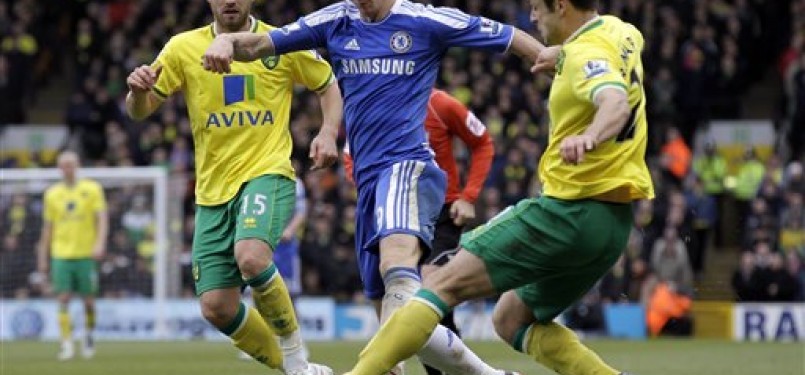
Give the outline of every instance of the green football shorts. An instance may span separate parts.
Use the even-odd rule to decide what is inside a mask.
[[[548,323],[586,293],[614,264],[625,249],[632,225],[633,218],[630,204],[610,203],[593,200],[566,201],[544,196],[539,198],[522,200],[514,206],[508,208],[484,225],[464,235],[462,239],[462,247],[483,260],[495,289],[501,293],[514,289],[525,304],[531,308],[539,323]]]
[[[93,296],[97,294],[98,290],[98,278],[97,265],[95,260],[90,258],[68,259],[61,259],[53,258],[51,261],[51,276],[53,289],[56,294],[69,293],[74,293],[83,296]]]
[[[209,290],[243,286],[244,282],[234,256],[234,243],[243,239],[259,239],[267,243],[272,249],[276,248],[279,239],[293,212],[295,203],[295,182],[282,175],[263,175],[245,183],[236,196],[226,203],[215,206],[197,206],[195,221],[192,256],[192,270],[197,296]]]

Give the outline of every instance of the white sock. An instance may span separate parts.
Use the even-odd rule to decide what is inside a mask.
[[[421,280],[416,272],[413,268],[401,268],[393,268],[384,275],[385,293],[382,302],[380,324],[382,325],[391,315],[395,311],[404,305],[421,287]]]
[[[458,375],[462,374],[473,375],[502,375],[506,372],[493,368],[481,360],[474,352],[469,349],[457,335],[447,328],[441,325],[437,325],[430,338],[423,348],[416,354],[421,362],[450,375]]]
[[[283,367],[286,371],[302,369],[307,369],[308,365],[306,350],[299,329],[298,329],[293,332],[285,336],[280,336],[279,339],[280,346],[283,354]]]
[[[421,287],[421,280],[417,271],[413,268],[401,267],[391,269],[384,274],[385,293],[382,301],[380,323],[381,325],[389,319],[393,312],[402,307]],[[404,362],[401,362],[392,369],[390,373],[396,375],[404,375],[405,371],[404,366]]]

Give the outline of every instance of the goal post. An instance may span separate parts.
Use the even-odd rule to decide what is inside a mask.
[[[158,167],[81,167],[78,172],[78,178],[90,178],[100,183],[109,197],[110,193],[115,194],[124,201],[130,197],[120,192],[134,191],[146,191],[152,195],[139,201],[150,201],[150,215],[139,215],[139,222],[150,227],[148,252],[153,254],[151,268],[153,280],[148,280],[151,284],[154,312],[154,337],[164,339],[167,331],[166,311],[168,298],[173,297],[181,281],[178,266],[170,267],[171,251],[171,227],[181,223],[181,218],[171,218],[171,204],[180,205],[184,197],[176,197],[182,189],[171,189],[171,179],[166,168]],[[0,169],[0,180],[2,184],[0,191],[0,207],[5,212],[16,196],[25,195],[23,199],[35,202],[34,206],[41,210],[41,196],[47,188],[62,178],[61,170],[54,168],[38,169]],[[20,248],[35,255],[35,244],[38,239],[39,228],[26,228],[29,234]],[[123,228],[113,226],[110,217],[110,238],[113,231],[126,232]],[[173,210],[175,216],[177,210],[181,216],[181,209]],[[123,201],[124,206],[132,203]],[[8,232],[4,227],[3,236]],[[119,218],[113,218],[117,221],[124,221]],[[10,225],[7,221],[3,226]],[[150,217],[153,223],[148,223]]]

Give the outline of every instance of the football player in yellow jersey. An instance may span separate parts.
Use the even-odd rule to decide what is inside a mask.
[[[564,375],[615,375],[620,374],[581,343],[573,332],[553,321],[559,314],[583,295],[609,270],[624,250],[632,225],[631,201],[653,198],[653,188],[644,159],[647,135],[640,55],[644,41],[638,29],[614,17],[597,15],[595,0],[532,0],[532,21],[536,21],[545,40],[551,45],[562,44],[548,105],[551,122],[549,143],[539,166],[544,193],[538,198],[524,199],[462,238],[460,251],[447,265],[430,276],[414,298],[392,316],[363,351],[350,375],[381,375],[400,361],[416,353],[444,314],[463,301],[503,293],[494,310],[494,325],[499,336],[512,346],[552,370]]]
[[[44,199],[43,225],[38,246],[38,272],[46,273],[50,265],[52,288],[57,295],[59,306],[58,317],[61,336],[61,349],[59,360],[67,360],[75,355],[71,319],[68,309],[70,300],[73,294],[79,294],[83,298],[85,313],[85,334],[82,340],[82,356],[89,359],[95,354],[94,342],[92,334],[95,324],[95,296],[98,290],[97,260],[104,256],[108,231],[108,218],[103,188],[96,182],[89,179],[80,179],[76,176],[79,165],[78,155],[71,151],[65,151],[58,156],[57,163],[62,172],[62,181],[52,186],[45,192]]]
[[[222,332],[231,338],[235,346],[270,367],[282,369],[286,374],[328,374],[332,372],[327,366],[308,363],[293,306],[286,287],[272,260],[272,253],[293,213],[295,194],[294,171],[290,159],[292,144],[289,127],[289,115],[295,82],[319,93],[323,114],[322,129],[312,142],[310,156],[314,161],[314,168],[329,167],[338,157],[335,140],[342,118],[343,105],[340,92],[330,67],[315,51],[305,51],[244,63],[234,63],[231,74],[221,76],[204,70],[198,61],[217,34],[244,31],[265,33],[274,28],[250,16],[251,0],[209,0],[215,21],[210,25],[176,35],[170,39],[152,65],[138,67],[128,77],[127,111],[132,118],[141,119],[153,114],[165,98],[178,91],[183,91],[193,129],[196,170],[196,223],[193,244],[193,274],[203,316]],[[240,287],[246,285],[252,287],[255,309],[240,302]],[[279,335],[279,345],[273,335]]]

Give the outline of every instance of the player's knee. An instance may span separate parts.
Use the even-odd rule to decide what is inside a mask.
[[[202,296],[200,301],[202,314],[205,319],[215,327],[225,327],[234,319],[237,312],[238,305],[232,306],[222,299],[211,296],[204,298],[206,294]]]
[[[380,255],[379,270],[382,275],[392,268],[399,267],[409,267],[413,268],[417,266],[421,252],[419,248],[419,239],[413,235],[394,234],[381,239],[380,250]]]
[[[235,248],[235,255],[236,261],[241,272],[246,278],[250,278],[260,274],[270,265],[270,252],[267,248],[267,244],[259,240],[251,239],[238,241]]]
[[[514,320],[507,316],[505,309],[498,305],[495,307],[492,318],[495,331],[500,338],[512,346],[517,332],[520,329],[518,321]]]

